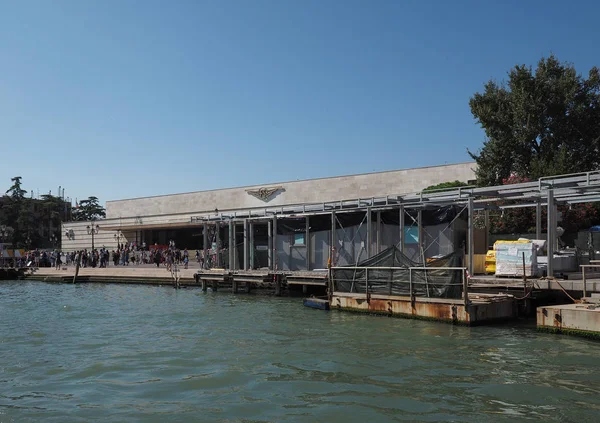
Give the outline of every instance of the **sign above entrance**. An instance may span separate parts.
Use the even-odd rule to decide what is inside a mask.
[[[268,202],[276,193],[280,191],[284,191],[284,189],[281,185],[276,187],[264,187],[256,189],[252,189],[246,190],[247,193],[263,201]]]

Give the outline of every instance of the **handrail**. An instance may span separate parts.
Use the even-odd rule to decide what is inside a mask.
[[[447,285],[456,286],[462,286],[463,290],[462,298],[464,303],[464,306],[467,307],[469,303],[468,290],[469,281],[467,275],[467,267],[419,267],[415,266],[409,267],[375,267],[361,266],[347,267],[337,266],[335,267],[331,267],[332,275],[331,279],[333,284],[335,280],[340,281],[352,282],[352,286],[354,286],[355,278],[349,279],[344,279],[336,278],[333,274],[333,270],[349,270],[354,272],[358,269],[365,269],[365,274],[364,278],[365,286],[365,294],[368,303],[370,301],[371,291],[369,288],[369,270],[388,270],[393,272],[397,270],[408,271],[409,277],[408,283],[411,302],[414,301],[414,285],[426,285],[429,291],[429,285],[428,281],[417,281],[413,280],[413,271],[424,270],[432,271],[437,270],[461,271],[461,281],[458,283],[450,283]],[[390,296],[391,294],[391,284],[390,286]],[[352,287],[349,291],[352,292]]]
[[[600,268],[600,263],[596,264],[580,265],[582,271],[583,293],[583,297],[587,297],[587,287],[585,269],[588,268]],[[600,262],[600,260],[592,260],[592,262]]]
[[[467,270],[467,267],[437,267],[433,266],[427,267],[384,267],[362,266],[338,266],[334,267],[330,268],[334,270],[340,269],[347,270],[359,269],[382,270],[444,270]]]

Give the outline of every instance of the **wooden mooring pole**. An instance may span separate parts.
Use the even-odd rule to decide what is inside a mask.
[[[80,267],[80,264],[81,258],[79,254],[77,256],[75,272],[73,279],[73,284],[77,283],[77,279]]]
[[[282,287],[281,286],[281,275],[277,274],[275,276],[274,274],[275,284],[275,296],[281,296]]]

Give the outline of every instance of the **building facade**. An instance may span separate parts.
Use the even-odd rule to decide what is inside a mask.
[[[112,201],[106,202],[106,219],[93,222],[64,222],[62,229],[62,247],[66,251],[104,247],[112,250],[124,243],[147,247],[166,245],[172,239],[179,248],[206,249],[217,265],[236,269],[243,268],[277,267],[292,270],[306,270],[326,267],[331,239],[331,224],[325,225],[324,220],[332,221],[330,210],[338,209],[338,221],[342,216],[347,224],[338,223],[347,240],[340,239],[340,256],[344,263],[371,256],[386,246],[394,244],[407,237],[397,231],[397,223],[385,218],[390,214],[383,207],[394,202],[401,195],[418,192],[431,185],[456,180],[467,183],[475,179],[475,162],[456,164],[251,186]],[[353,205],[360,207],[367,203],[382,206],[362,217]]]

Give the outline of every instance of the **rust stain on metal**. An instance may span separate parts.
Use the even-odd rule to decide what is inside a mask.
[[[560,312],[554,314],[553,325],[558,328],[560,328],[562,325],[562,317],[560,313]]]
[[[376,312],[387,312],[388,310],[388,302],[385,300],[371,299],[370,303],[369,304],[369,310]]]
[[[403,299],[398,298],[394,299],[388,298],[371,298],[370,302],[366,302],[366,298],[338,297],[334,297],[334,303],[338,308],[380,314],[406,316],[412,316],[418,318],[426,318],[451,322],[461,322],[471,324],[489,320],[510,317],[507,313],[506,307],[495,306],[490,304],[480,305],[470,305],[466,307],[461,303],[453,302],[455,301],[443,302],[413,301],[409,298]]]
[[[444,305],[425,303],[421,303],[423,304],[419,304],[420,311],[419,315],[424,315],[428,317],[431,317],[442,320],[452,320],[452,315],[450,307],[448,305]]]

